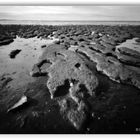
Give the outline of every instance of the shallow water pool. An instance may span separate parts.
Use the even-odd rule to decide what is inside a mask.
[[[34,64],[37,63],[38,60],[42,53],[45,48],[41,48],[42,45],[46,45],[46,46],[52,43],[56,40],[54,38],[48,39],[44,39],[38,38],[36,37],[27,39],[23,38],[21,38],[17,36],[17,37],[11,44],[7,45],[0,46],[0,75],[6,75],[10,76],[13,80],[9,83],[9,86],[13,88],[18,88],[30,82],[33,82],[35,79],[30,76],[29,74]],[[15,49],[18,49],[22,50],[18,53],[14,59],[11,59],[9,55],[12,50],[17,50]]]

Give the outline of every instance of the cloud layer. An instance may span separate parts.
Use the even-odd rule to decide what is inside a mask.
[[[0,19],[4,19],[21,20],[64,20],[68,21],[79,20],[87,20],[85,21],[92,20],[98,20],[121,21],[140,21],[140,6],[0,6]]]

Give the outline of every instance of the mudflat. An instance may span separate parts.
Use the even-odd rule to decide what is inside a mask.
[[[112,26],[106,25],[66,25],[60,26],[38,25],[0,25],[0,107],[0,133],[18,133],[69,134],[80,133],[91,134],[121,134],[140,133],[140,64],[140,26],[131,26],[125,25],[121,26],[117,25]]]

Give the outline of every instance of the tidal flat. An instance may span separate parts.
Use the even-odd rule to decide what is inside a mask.
[[[135,134],[140,133],[140,59],[140,25],[80,25],[28,25],[0,25],[0,125],[0,133],[3,134],[83,134]]]

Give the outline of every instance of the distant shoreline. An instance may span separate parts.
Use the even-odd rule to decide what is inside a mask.
[[[54,21],[38,20],[8,20],[2,19],[4,20],[0,20],[0,24],[9,24],[7,25],[12,24],[13,26],[13,24],[28,25],[26,24],[31,25],[140,25],[140,21]]]

